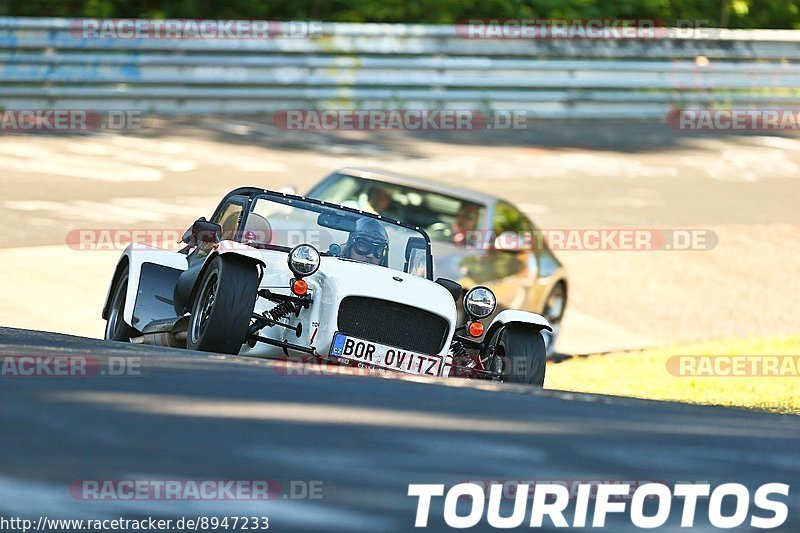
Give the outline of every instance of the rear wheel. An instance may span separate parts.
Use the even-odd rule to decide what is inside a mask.
[[[499,332],[494,343],[495,349],[495,360],[498,365],[503,381],[511,383],[520,383],[543,387],[546,365],[546,348],[543,333],[537,327],[523,324],[510,324]]]
[[[238,354],[246,339],[256,299],[259,280],[256,266],[240,259],[232,258],[224,258],[219,256],[213,259],[198,282],[198,289],[193,300],[187,340],[187,348],[197,350],[231,354]]]
[[[123,316],[128,288],[129,270],[128,266],[125,266],[117,278],[112,291],[111,302],[104,335],[104,339],[113,341],[130,342],[131,338],[137,335],[137,331],[125,322]]]

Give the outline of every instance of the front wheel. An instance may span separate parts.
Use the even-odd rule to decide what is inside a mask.
[[[187,338],[188,349],[237,355],[246,339],[256,300],[259,280],[256,266],[236,258],[225,259],[219,256],[213,259],[198,282],[198,289],[193,300]]]
[[[547,350],[542,332],[537,327],[523,324],[510,324],[497,334],[493,343],[495,348],[494,359],[505,382],[527,384],[539,387],[543,387],[545,377]]]

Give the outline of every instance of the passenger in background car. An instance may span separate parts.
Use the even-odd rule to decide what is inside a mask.
[[[374,213],[391,219],[402,220],[401,215],[397,209],[397,205],[394,201],[390,190],[385,189],[377,186],[373,186],[369,189],[368,196],[368,203],[369,205],[367,209]]]
[[[477,227],[479,215],[479,209],[477,205],[468,203],[463,203],[460,211],[454,220],[452,225],[453,237],[453,242],[456,244],[467,245],[467,240],[468,232],[474,231]]]

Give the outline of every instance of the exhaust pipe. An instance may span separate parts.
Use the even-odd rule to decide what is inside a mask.
[[[141,336],[131,339],[132,343],[178,348],[185,348],[188,335],[189,314],[180,317],[153,321],[144,328]]]

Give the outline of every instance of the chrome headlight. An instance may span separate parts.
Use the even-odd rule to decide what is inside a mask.
[[[319,267],[320,263],[320,254],[316,248],[308,244],[301,244],[292,249],[289,253],[288,258],[288,265],[291,271],[299,278],[311,275],[315,273]]]
[[[483,286],[476,286],[468,291],[464,297],[464,306],[467,313],[471,317],[475,319],[480,319],[485,318],[492,314],[496,307],[496,298],[492,291],[488,288]]]

